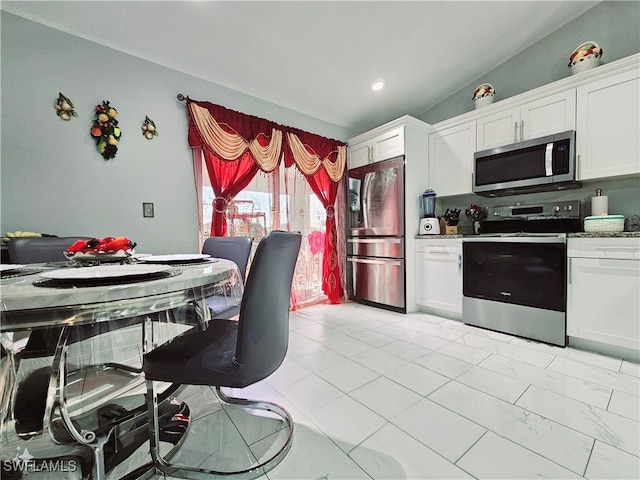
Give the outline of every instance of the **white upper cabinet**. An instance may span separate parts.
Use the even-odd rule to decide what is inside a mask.
[[[576,93],[574,88],[570,90],[535,101],[529,103],[521,107],[521,112],[520,131],[521,141],[550,135],[570,130],[575,130],[576,126]]]
[[[508,110],[500,111],[477,119],[477,131],[476,150],[480,151],[499,146],[511,144],[518,141],[518,134],[517,129],[520,119],[520,108],[514,108]]]
[[[403,155],[405,151],[404,127],[397,127],[365,141],[348,146],[348,160],[349,168],[353,168]]]
[[[506,110],[497,112],[477,119],[477,151],[510,144],[574,129],[576,128],[576,96],[575,89],[571,89]]]
[[[577,126],[576,149],[579,179],[583,180],[640,173],[640,85],[639,70],[635,69],[578,87],[577,92]]]
[[[351,146],[351,144],[348,148],[348,162],[349,168],[354,168],[362,166],[370,163],[371,153],[371,147],[368,142],[364,142]]]
[[[472,121],[440,130],[429,135],[429,142],[428,187],[434,189],[439,196],[466,194],[472,193],[472,183],[471,179],[473,163],[473,155],[476,149],[476,122]]]

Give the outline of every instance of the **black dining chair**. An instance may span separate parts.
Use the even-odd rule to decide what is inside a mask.
[[[293,434],[293,419],[285,409],[274,403],[229,397],[221,391],[221,387],[243,388],[260,381],[272,374],[283,362],[288,348],[290,295],[293,275],[301,243],[301,234],[273,231],[260,241],[248,274],[238,320],[220,320],[204,324],[201,330],[189,332],[145,354],[143,364],[147,385],[147,406],[149,417],[151,453],[156,471],[183,478],[200,478],[204,475],[219,476],[237,475],[243,478],[254,478],[272,469],[282,460],[290,448]],[[194,458],[191,465],[173,465],[161,456],[158,426],[158,394],[156,382],[170,382],[185,385],[202,385],[215,386],[220,401],[240,406],[246,415],[257,409],[273,412],[280,417],[288,429],[287,438],[271,457],[243,470],[234,472],[205,470],[197,467],[203,460]]]
[[[7,247],[9,258],[12,263],[21,264],[56,262],[66,261],[67,259],[63,252],[77,240],[89,240],[93,237],[73,236],[67,237],[20,237],[11,239],[8,243]]]
[[[44,237],[22,237],[10,239],[7,246],[11,263],[22,264],[64,262],[68,260],[64,253],[68,247],[78,240],[90,240],[94,237],[82,236],[69,236],[63,237],[48,236]],[[34,330],[30,335],[26,347],[22,353],[22,357],[33,357],[52,356],[59,338],[60,328],[54,328],[46,330]],[[139,323],[138,319],[127,319],[107,324],[87,325],[74,329],[69,338],[69,343],[74,343],[119,328]],[[125,365],[114,363],[108,365],[131,371],[137,371]]]
[[[9,260],[15,264],[26,264],[56,262],[62,262],[67,260],[64,251],[77,240],[89,240],[93,237],[75,236],[64,237],[50,236],[44,237],[24,237],[12,238],[7,245]],[[37,330],[28,335],[29,340],[23,356],[41,356],[52,355],[58,340],[60,328],[46,332]]]
[[[251,239],[247,237],[210,237],[203,243],[202,253],[211,255],[213,257],[227,259],[233,261],[237,265],[243,284],[245,280],[248,262],[251,253],[252,243]],[[215,319],[226,318],[231,318],[239,313],[240,300],[229,294],[225,295],[214,295],[206,299],[206,302],[211,313],[211,317]]]

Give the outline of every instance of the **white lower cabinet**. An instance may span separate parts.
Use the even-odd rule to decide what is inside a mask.
[[[416,244],[416,302],[422,311],[432,311],[456,318],[461,318],[462,306],[462,239],[417,239]]]
[[[567,335],[572,337],[637,351],[640,347],[640,238],[580,238],[568,239]]]

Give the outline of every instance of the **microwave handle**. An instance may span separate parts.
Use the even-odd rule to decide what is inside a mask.
[[[576,157],[576,180],[580,180],[581,176],[580,174],[581,172],[581,165],[580,156],[579,153]]]

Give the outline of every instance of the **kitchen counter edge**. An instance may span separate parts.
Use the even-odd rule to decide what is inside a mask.
[[[570,238],[640,238],[640,231],[625,231],[623,232],[582,232],[568,233],[566,237]],[[463,238],[474,237],[477,235],[469,234],[465,234],[447,235],[443,234],[433,235],[424,235],[418,234],[413,237],[416,239],[458,239]]]

